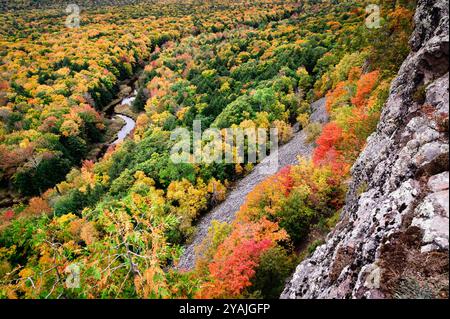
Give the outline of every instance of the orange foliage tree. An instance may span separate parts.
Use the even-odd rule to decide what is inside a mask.
[[[351,100],[352,104],[359,108],[363,107],[367,101],[368,98],[376,85],[378,81],[380,72],[377,70],[372,72],[362,75],[360,79],[357,82],[357,90],[355,96]]]

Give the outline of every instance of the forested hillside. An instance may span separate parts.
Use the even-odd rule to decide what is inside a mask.
[[[16,198],[13,202],[5,200],[0,215],[0,298],[277,298],[296,264],[321,244],[325,233],[335,226],[344,202],[351,167],[375,129],[392,80],[409,51],[408,40],[413,28],[414,1],[382,0],[379,27],[370,29],[366,23],[368,1],[314,1],[282,2],[262,0],[258,1],[227,1],[219,5],[213,1],[145,1],[123,6],[105,5],[89,7],[81,12],[79,28],[67,28],[65,7],[40,10],[8,11],[0,14],[1,57],[0,72],[0,196]],[[234,182],[253,170],[253,163],[173,163],[170,158],[171,132],[178,127],[192,128],[194,119],[200,121],[203,128],[277,128],[281,144],[290,140],[296,122],[306,132],[315,149],[312,159],[301,159],[299,165],[285,167],[252,190],[233,224],[215,223],[199,249],[196,267],[189,272],[175,267],[184,246],[193,237],[196,221],[224,199]],[[87,159],[92,149],[105,141],[109,128],[106,110],[119,93],[120,85],[137,76],[137,95],[130,111],[136,115],[136,128],[128,140],[109,148],[105,155],[95,159]],[[310,123],[310,103],[326,96],[326,108],[330,117],[329,124]],[[65,284],[75,265],[79,271],[79,287],[71,288]]]

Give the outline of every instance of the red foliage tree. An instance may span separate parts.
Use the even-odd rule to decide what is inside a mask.
[[[214,298],[236,298],[240,296],[245,289],[251,285],[251,280],[255,273],[260,260],[260,256],[267,250],[274,246],[279,241],[287,239],[287,233],[279,228],[278,224],[263,218],[257,222],[235,222],[233,231],[218,248],[214,256],[212,261],[209,265],[210,281],[204,285],[196,297],[209,299]]]
[[[258,266],[260,257],[266,250],[273,246],[271,240],[256,241],[253,239],[244,241],[235,247],[234,251],[224,259],[218,260],[209,265],[210,272],[215,281],[215,285],[208,291],[209,298],[232,297],[239,296],[245,288],[251,285],[251,279],[255,273],[255,268]]]
[[[313,157],[313,161],[315,165],[330,165],[335,172],[343,175],[347,172],[348,166],[345,162],[345,160],[341,151],[339,151],[338,146],[342,142],[343,130],[336,123],[332,122],[325,125],[320,136],[316,141],[317,147],[314,152]]]

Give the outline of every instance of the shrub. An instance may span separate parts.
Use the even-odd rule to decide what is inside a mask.
[[[277,120],[273,122],[273,127],[277,129],[278,131],[278,138],[280,142],[280,143],[284,144],[289,141],[292,137],[293,132],[291,126],[283,121]]]
[[[294,190],[281,206],[282,208],[276,213],[277,219],[278,217],[280,227],[286,230],[290,237],[294,245],[299,244],[308,234],[313,221],[316,216],[316,212],[305,203],[306,195]]]
[[[265,299],[278,299],[284,287],[286,279],[291,273],[295,267],[295,258],[291,257],[285,249],[277,246],[266,251],[261,255],[259,265],[256,269],[256,273],[252,280],[252,286],[248,289],[248,293],[253,296],[258,296]]]
[[[60,197],[53,206],[53,211],[56,216],[61,216],[65,214],[70,213],[79,214],[83,208],[92,206],[98,201],[104,192],[103,187],[96,185],[93,189],[89,185],[85,192],[81,192],[81,191],[77,189],[73,189],[66,194]]]
[[[206,237],[200,245],[196,247],[196,274],[206,274],[210,271],[208,269],[208,265],[213,259],[214,255],[218,248],[232,231],[231,225],[225,222],[223,223],[214,220],[210,228]]]
[[[302,113],[297,116],[297,119],[296,119],[299,124],[301,129],[304,129],[310,124],[309,119],[310,118],[309,114],[305,113]]]
[[[320,135],[322,131],[322,125],[318,123],[310,123],[310,124],[306,126],[305,130],[307,135],[306,140],[307,143],[311,143],[315,142]]]
[[[435,299],[435,294],[432,288],[426,284],[421,284],[415,279],[411,278],[407,278],[402,280],[399,284],[394,293],[394,299]]]
[[[134,179],[133,175],[129,169],[125,169],[120,176],[113,181],[111,185],[110,192],[112,195],[116,195],[125,194],[128,190],[133,184],[134,183]]]

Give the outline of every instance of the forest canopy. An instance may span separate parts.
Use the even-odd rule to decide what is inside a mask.
[[[376,126],[392,80],[408,52],[415,1],[380,0],[380,27],[372,29],[365,26],[367,1],[169,1],[137,1],[117,7],[110,1],[80,1],[81,12],[79,28],[66,28],[65,1],[30,1],[9,1],[0,18],[0,196],[20,198],[12,203],[0,201],[0,298],[278,298],[285,280],[303,255],[296,249],[306,244],[312,252],[320,241],[307,243],[310,232],[326,232],[334,226],[343,205],[350,168]],[[212,208],[224,200],[230,187],[254,168],[252,163],[174,163],[170,160],[171,132],[178,127],[192,129],[193,120],[199,120],[205,128],[278,128],[281,143],[289,142],[296,124],[307,132],[315,148],[312,159],[300,159],[299,165],[287,166],[254,188],[232,224],[215,223],[200,247],[202,251],[193,270],[185,271],[175,268],[184,247],[194,234],[196,222]],[[110,122],[106,110],[117,97],[120,86],[134,78],[137,83],[136,99],[130,109],[137,119],[132,135],[97,158],[88,157],[95,147],[105,145]],[[330,121],[322,127],[310,122],[310,103],[324,97]],[[68,288],[65,283],[71,264],[79,268],[81,282],[79,288]]]

